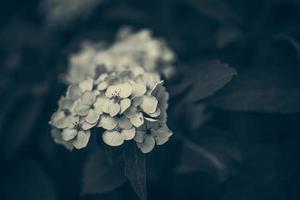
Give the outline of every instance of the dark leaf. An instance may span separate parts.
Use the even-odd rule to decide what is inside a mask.
[[[297,74],[292,72],[289,74],[285,73],[283,67],[279,70],[264,70],[264,68],[260,68],[253,71],[246,70],[245,72],[241,72],[239,77],[228,85],[228,86],[217,95],[211,98],[210,104],[215,107],[221,108],[226,110],[241,111],[266,112],[279,113],[292,113],[300,111],[300,86],[297,80]]]
[[[195,8],[202,14],[212,18],[222,23],[229,23],[235,21],[237,17],[233,11],[227,3],[221,0],[190,0],[186,1],[188,3],[193,7]]]
[[[187,95],[186,100],[193,102],[198,101],[213,94],[218,90],[225,86],[237,73],[235,69],[231,68],[217,60],[208,61],[203,63],[197,64],[197,67],[188,71],[186,77],[186,81],[191,83],[192,88],[189,94]]]
[[[242,159],[240,150],[229,139],[224,136],[221,136],[221,131],[215,128],[211,128],[210,130],[201,129],[201,133],[206,132],[208,136],[201,137],[198,142],[196,142],[186,139],[184,141],[182,151],[180,157],[180,164],[177,169],[178,173],[183,173],[204,172],[216,177],[217,180],[221,182],[225,181],[226,179],[236,173],[237,169],[237,166]],[[216,136],[212,137],[211,134],[216,134]]]
[[[238,174],[228,181],[224,186],[224,194],[222,195],[222,199],[227,200],[236,199],[251,200],[255,199],[259,200],[272,199],[286,199],[285,183],[287,178],[287,173],[290,169],[289,165],[285,165],[282,161],[285,160],[283,156],[278,150],[278,147],[270,145],[264,145],[262,146],[253,147],[245,156],[246,158],[243,164],[243,167]]]
[[[12,111],[11,116],[8,116],[12,124],[9,124],[6,120],[6,124],[2,128],[4,133],[2,137],[3,143],[2,147],[5,155],[8,156],[12,155],[29,137],[32,130],[36,124],[38,118],[41,113],[42,108],[45,102],[39,98],[38,99],[21,101]]]
[[[112,191],[122,185],[127,180],[123,173],[123,163],[119,161],[111,162],[109,161],[105,152],[99,149],[95,149],[90,155],[87,160],[84,166],[83,171],[83,181],[82,194],[100,194]]]
[[[125,175],[129,180],[134,190],[140,199],[145,200],[147,199],[147,193],[146,176],[145,155],[141,153],[141,151],[137,148],[135,143],[128,143],[123,147],[125,166]]]
[[[281,35],[278,35],[275,37],[276,39],[285,41],[291,45],[292,45],[292,46],[294,49],[296,53],[298,59],[300,62],[300,45],[298,41],[292,37],[287,35],[279,34]]]
[[[6,174],[4,187],[5,195],[5,199],[16,200],[22,199],[39,200],[43,199],[44,200],[54,200],[58,199],[55,189],[51,180],[42,168],[36,162],[30,161],[22,161],[24,162],[13,163],[16,165]]]

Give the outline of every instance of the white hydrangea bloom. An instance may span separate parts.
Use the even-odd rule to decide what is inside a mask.
[[[123,71],[102,73],[95,79],[89,78],[69,87],[65,96],[60,100],[58,111],[53,114],[50,123],[54,128],[52,132],[55,142],[62,144],[69,149],[75,148],[80,149],[87,145],[91,133],[90,129],[100,128],[104,129],[102,137],[104,143],[111,146],[119,146],[128,140],[134,140],[143,153],[148,153],[157,145],[163,144],[168,140],[172,133],[166,124],[168,101],[169,96],[158,74],[151,72],[146,72],[142,67],[135,67]]]
[[[174,72],[173,64],[175,60],[175,56],[172,50],[167,45],[165,41],[161,39],[153,38],[150,30],[145,29],[135,33],[121,29],[118,35],[119,35],[118,39],[112,45],[105,48],[98,45],[86,44],[80,52],[71,56],[69,63],[70,63],[67,75],[67,81],[70,83],[77,83],[89,77],[93,78],[98,75],[97,70],[99,66],[101,67],[105,66],[106,70],[110,72],[127,70],[123,67],[132,66],[142,66],[147,72],[158,72],[168,78],[171,77]],[[128,32],[125,35],[124,32]]]

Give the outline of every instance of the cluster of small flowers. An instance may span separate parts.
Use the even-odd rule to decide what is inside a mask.
[[[123,66],[142,66],[147,72],[158,72],[168,78],[172,76],[174,72],[174,68],[173,64],[175,60],[175,56],[172,50],[167,45],[165,41],[161,39],[154,38],[150,30],[146,29],[133,33],[128,28],[124,28],[119,31],[116,42],[108,46],[101,43],[91,43],[85,42],[80,52],[71,56],[69,62],[69,67],[66,79],[68,83],[77,83],[87,78],[93,78],[97,75],[97,66],[105,66],[106,70],[111,72],[116,71],[124,71]]]
[[[120,146],[127,140],[134,140],[143,153],[148,153],[157,145],[165,144],[172,134],[171,130],[166,126],[167,118],[167,111],[169,95],[161,80],[159,75],[155,73],[145,72],[143,68],[135,67],[119,72],[111,72],[103,73],[95,79],[89,78],[78,83],[69,86],[65,96],[60,99],[58,111],[53,114],[50,123],[53,127],[52,136],[57,143],[65,145],[69,149],[80,149],[87,146],[91,133],[91,128],[100,128],[104,129],[102,136],[104,143],[111,146]]]

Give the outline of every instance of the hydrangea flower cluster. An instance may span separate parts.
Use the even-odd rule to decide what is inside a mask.
[[[128,140],[134,140],[140,150],[144,153],[150,152],[157,145],[161,145],[167,142],[172,133],[166,124],[167,120],[167,111],[169,95],[158,74],[149,72],[145,72],[143,68],[137,67],[117,72],[109,72],[100,74],[96,79],[89,78],[78,83],[69,86],[65,96],[60,99],[58,110],[52,116],[50,123],[53,126],[52,135],[56,142],[65,146],[69,149],[80,149],[87,146],[91,133],[91,129],[102,128],[103,130],[102,138],[104,143],[111,146],[119,146]]]
[[[66,79],[68,83],[77,83],[88,78],[94,78],[97,74],[97,66],[105,66],[106,70],[111,72],[116,71],[123,71],[124,66],[140,66],[149,72],[157,72],[164,75],[167,78],[171,77],[174,72],[174,68],[173,64],[175,60],[175,56],[172,50],[167,45],[165,41],[161,39],[154,38],[150,30],[146,29],[134,33],[127,28],[124,28],[119,31],[116,42],[111,45],[105,45],[102,43],[91,43],[85,42],[81,50],[77,54],[71,55],[69,62],[70,64]]]

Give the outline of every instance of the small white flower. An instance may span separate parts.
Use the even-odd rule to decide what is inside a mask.
[[[155,146],[155,144],[157,145],[161,145],[167,142],[169,138],[173,133],[172,132],[167,126],[166,124],[156,123],[147,123],[147,125],[137,131],[134,139],[136,142],[139,149],[144,153],[148,153],[152,151]]]

